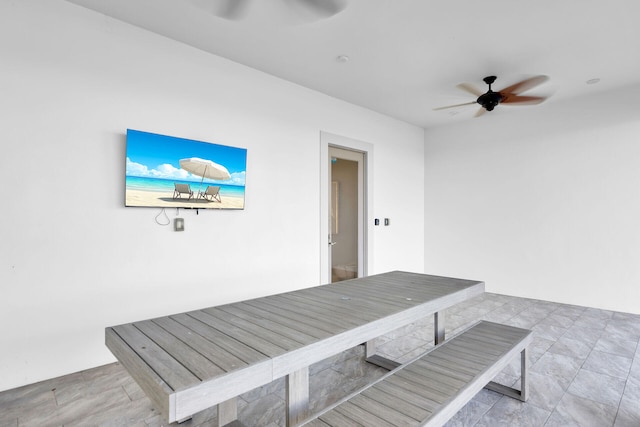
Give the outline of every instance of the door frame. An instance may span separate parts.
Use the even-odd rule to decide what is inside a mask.
[[[320,135],[320,246],[320,269],[319,274],[320,284],[326,284],[331,282],[330,273],[331,269],[329,253],[329,240],[330,236],[329,223],[329,199],[330,195],[329,172],[330,165],[329,146],[360,152],[364,153],[364,177],[362,185],[364,202],[362,216],[362,237],[359,241],[359,255],[362,265],[358,272],[359,277],[370,275],[373,264],[373,222],[369,220],[369,215],[373,210],[373,182],[374,146],[366,142],[326,132],[321,130]]]

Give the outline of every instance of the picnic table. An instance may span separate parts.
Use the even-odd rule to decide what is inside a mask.
[[[368,343],[367,354],[373,362],[384,366],[387,361],[375,355],[375,338],[429,316],[434,315],[434,337],[436,344],[444,341],[444,317],[440,314],[447,308],[484,292],[484,282],[398,271],[381,274],[218,306],[105,328],[106,345],[170,422],[185,421],[198,412],[218,404],[218,422],[221,426],[237,422],[236,398],[241,394],[286,376],[286,412],[287,426],[295,426],[308,416],[309,390],[309,366],[326,358],[361,344]],[[389,361],[390,369],[398,364]]]

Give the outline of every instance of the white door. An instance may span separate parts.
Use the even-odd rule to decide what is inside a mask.
[[[328,257],[330,270],[328,275],[330,283],[365,276],[365,262],[364,258],[366,229],[365,208],[365,153],[358,151],[329,145],[328,150],[328,186],[329,190],[328,211]]]

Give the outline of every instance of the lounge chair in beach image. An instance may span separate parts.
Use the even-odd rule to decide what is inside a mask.
[[[214,201],[221,202],[221,197],[219,192],[220,188],[219,186],[208,186],[206,190],[203,192],[199,192],[198,197],[200,198],[204,198],[205,200],[213,202]]]
[[[181,195],[184,194],[188,195],[188,199],[191,199],[193,196],[193,192],[191,189],[189,184],[182,184],[174,183],[175,187],[174,193],[173,196],[174,199],[179,198],[181,198]]]

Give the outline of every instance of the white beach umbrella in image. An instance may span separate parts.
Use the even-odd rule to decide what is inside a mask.
[[[194,158],[181,159],[179,162],[181,168],[195,175],[202,177],[200,187],[205,177],[206,178],[217,180],[226,180],[230,178],[230,174],[225,167],[210,160],[193,157]]]

